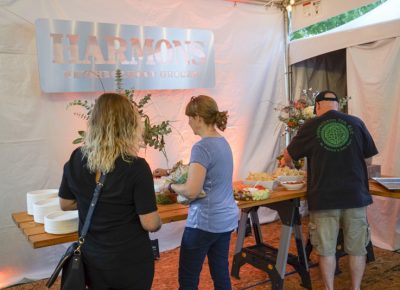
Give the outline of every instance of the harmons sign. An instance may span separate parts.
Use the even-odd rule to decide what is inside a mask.
[[[36,31],[41,88],[46,93],[101,91],[111,91],[115,90],[115,70],[120,69],[123,75],[124,83],[124,88],[146,90],[204,88],[214,87],[215,81],[214,53],[213,48],[214,36],[211,31],[196,29],[185,29],[86,22],[42,19],[37,19],[36,24]]]

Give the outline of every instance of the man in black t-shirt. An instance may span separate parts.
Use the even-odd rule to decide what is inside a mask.
[[[349,259],[352,282],[352,289],[359,289],[364,271],[366,258],[366,251],[365,247],[369,242],[369,227],[366,216],[366,206],[372,203],[372,199],[369,193],[367,170],[365,159],[375,156],[378,152],[371,136],[364,124],[359,118],[342,113],[338,111],[339,101],[335,93],[330,91],[323,91],[316,95],[314,112],[318,116],[309,120],[302,126],[283,154],[288,165],[292,159],[297,160],[303,157],[307,157],[307,197],[310,214],[309,230],[311,242],[320,257],[319,263],[326,289],[333,289],[334,273],[336,265],[335,257],[337,236],[339,228],[343,228],[345,252],[349,254]]]

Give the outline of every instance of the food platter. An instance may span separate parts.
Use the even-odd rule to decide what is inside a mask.
[[[246,201],[248,201],[253,200],[251,201],[267,199],[268,198],[270,194],[270,190],[260,185],[258,185],[254,187],[250,187],[242,182],[234,182],[233,187],[233,191],[235,200]]]
[[[300,190],[306,184],[302,181],[288,181],[284,182],[280,182],[282,183],[280,184],[288,190]]]
[[[257,186],[258,185],[273,191],[274,190],[275,190],[278,185],[278,182],[275,180],[264,181],[258,180],[249,180],[245,179],[244,181],[243,179],[243,183],[251,187]]]
[[[280,182],[300,182],[304,180],[304,175],[281,175],[283,176],[278,176],[277,179]]]

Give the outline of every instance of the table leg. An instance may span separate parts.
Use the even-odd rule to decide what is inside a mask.
[[[235,247],[234,255],[232,265],[231,271],[231,275],[239,279],[239,271],[241,266],[245,263],[241,256],[241,254],[245,237],[246,231],[246,226],[248,218],[248,212],[243,210],[242,210],[240,215],[240,219],[238,228],[237,239]]]
[[[246,230],[246,225],[248,218],[248,213],[244,211],[241,211],[239,225],[238,227],[237,240],[236,242],[234,254],[237,254],[241,252],[243,246]]]
[[[255,236],[256,244],[259,245],[263,242],[262,234],[259,221],[257,210],[259,209],[254,209],[250,211],[250,216],[253,228],[253,231]]]
[[[295,222],[294,228],[295,238],[298,256],[298,263],[293,263],[292,265],[299,274],[302,280],[302,286],[308,289],[312,289],[310,273],[309,272],[308,258],[306,252],[302,233],[300,221],[300,217],[298,217],[298,222]]]
[[[278,272],[281,278],[284,279],[286,270],[286,267],[288,255],[291,236],[292,230],[292,226],[282,225],[281,233],[280,237],[280,241],[279,245],[277,258],[276,263],[276,269]]]
[[[257,211],[258,207],[249,208],[242,210],[239,225],[238,234],[232,266],[231,275],[239,279],[239,268],[247,262],[257,268],[267,272],[270,277],[273,290],[282,290],[286,273],[286,265],[290,264],[302,278],[302,286],[311,290],[311,282],[301,230],[301,222],[298,208],[299,204],[299,199],[291,199],[272,204],[263,205],[278,211],[282,224],[279,244],[279,248],[277,249],[263,242]],[[256,241],[256,245],[250,246],[243,248],[247,220],[250,213]],[[298,256],[289,253],[289,247],[293,229],[295,234],[297,250]]]
[[[298,272],[302,280],[302,286],[308,289],[312,289],[311,281],[307,259],[301,228],[301,219],[298,208],[299,204],[299,200],[288,200],[288,201],[273,205],[271,208],[277,210],[282,222],[282,227],[280,239],[280,244],[278,250],[276,264],[276,270],[283,282],[286,270],[286,265],[289,264]],[[297,251],[297,256],[288,253],[292,231],[294,229]]]

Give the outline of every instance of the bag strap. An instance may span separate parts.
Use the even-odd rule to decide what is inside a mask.
[[[84,243],[84,239],[89,229],[93,213],[96,205],[98,201],[101,190],[104,184],[104,182],[106,178],[106,174],[102,173],[94,191],[93,197],[91,201],[87,215],[79,238],[79,243],[82,245]]]

